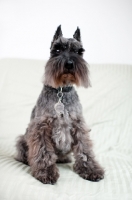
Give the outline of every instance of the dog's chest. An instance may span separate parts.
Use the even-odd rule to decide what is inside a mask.
[[[62,101],[54,102],[54,109],[53,113],[55,117],[55,118],[52,131],[52,138],[56,148],[57,149],[59,153],[65,154],[72,150],[71,149],[73,143],[73,139],[71,134],[73,126],[73,119],[77,119],[81,109],[80,106],[78,99],[78,97],[74,90],[73,89],[72,93],[64,93],[63,96]]]
[[[60,119],[58,118],[55,123],[54,126],[53,130],[52,131],[52,138],[55,144],[56,149],[61,153],[64,154],[68,153],[71,149],[71,144],[72,146],[73,140],[71,134],[71,128],[72,130],[71,122],[69,117],[68,116],[66,120],[66,118],[64,119]]]

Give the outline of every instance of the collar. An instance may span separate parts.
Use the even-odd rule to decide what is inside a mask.
[[[68,86],[62,87],[62,90],[61,87],[55,88],[52,87],[47,85],[44,85],[44,88],[47,89],[53,90],[57,93],[61,91],[62,93],[65,92],[70,92],[72,90],[73,86]]]

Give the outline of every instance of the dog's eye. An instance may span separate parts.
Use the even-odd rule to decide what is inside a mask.
[[[60,53],[60,49],[56,49],[56,52],[59,53]]]

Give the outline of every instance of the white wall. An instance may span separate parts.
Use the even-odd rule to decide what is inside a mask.
[[[90,63],[121,63],[132,64],[132,0],[0,0],[0,58],[10,57],[40,59],[47,59],[49,56],[49,51],[50,43],[57,26],[61,24],[64,37],[72,37],[77,26],[79,26],[81,30],[83,43],[86,50],[85,55],[86,60]]]

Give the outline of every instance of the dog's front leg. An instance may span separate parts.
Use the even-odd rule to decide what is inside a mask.
[[[43,183],[48,184],[54,184],[57,180],[59,176],[58,169],[55,163],[56,163],[57,157],[55,154],[54,149],[51,138],[51,128],[48,123],[44,121],[42,122],[36,123],[34,122],[29,125],[28,132],[28,140],[27,138],[28,144],[28,162],[31,167],[31,171],[33,176],[37,179]]]
[[[75,129],[74,127],[74,132],[73,136],[74,140],[73,150],[75,158],[75,162],[74,167],[75,172],[77,173],[83,178],[87,180],[94,181],[98,181],[104,178],[104,171],[103,169],[94,158],[94,155],[92,151],[92,143],[88,135],[88,131],[85,127],[85,124],[83,127],[82,124],[76,124]]]

